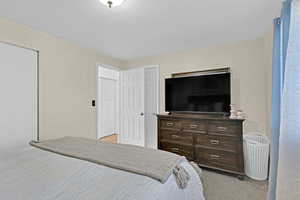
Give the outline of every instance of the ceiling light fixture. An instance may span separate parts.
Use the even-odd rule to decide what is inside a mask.
[[[120,5],[125,1],[123,0],[100,0],[101,3],[109,7],[110,8],[115,7]]]

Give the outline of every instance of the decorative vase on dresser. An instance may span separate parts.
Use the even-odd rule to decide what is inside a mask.
[[[243,179],[244,175],[243,141],[243,120],[237,119],[230,119],[229,117],[209,115],[187,114],[171,114],[169,115],[158,115],[158,145],[159,149],[175,153],[186,157],[186,158],[199,164],[199,166],[227,172],[238,175],[238,178]]]

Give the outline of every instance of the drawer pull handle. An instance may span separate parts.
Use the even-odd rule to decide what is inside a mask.
[[[214,145],[218,145],[219,144],[219,140],[210,140],[210,143]]]
[[[170,149],[174,152],[179,152],[179,148],[172,148]]]
[[[215,160],[220,159],[220,156],[218,155],[210,155],[211,160],[212,159],[217,159]]]
[[[190,128],[197,128],[199,126],[197,125],[192,125],[194,124],[190,125]]]
[[[174,123],[172,122],[167,122],[167,124],[165,125],[169,126],[169,127],[174,125]]]
[[[216,128],[221,131],[226,131],[227,129],[227,127],[223,127],[221,126]]]
[[[174,135],[170,136],[174,139],[177,139],[181,137],[177,135],[176,135]]]

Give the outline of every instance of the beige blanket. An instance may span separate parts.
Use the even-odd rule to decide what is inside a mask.
[[[33,146],[48,151],[75,158],[84,160],[102,165],[150,177],[159,181],[165,183],[171,174],[175,175],[177,183],[180,188],[186,188],[189,178],[189,176],[185,170],[179,164],[186,159],[185,158],[172,153],[130,145],[108,143],[95,140],[71,137],[65,137],[60,139],[41,141],[43,142],[29,142]]]

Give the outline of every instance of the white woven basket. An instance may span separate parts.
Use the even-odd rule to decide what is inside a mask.
[[[244,135],[244,152],[245,168],[245,172],[247,176],[256,180],[266,180],[268,176],[268,171],[269,151],[269,147],[270,143],[268,138],[265,136],[258,133],[251,133]]]

